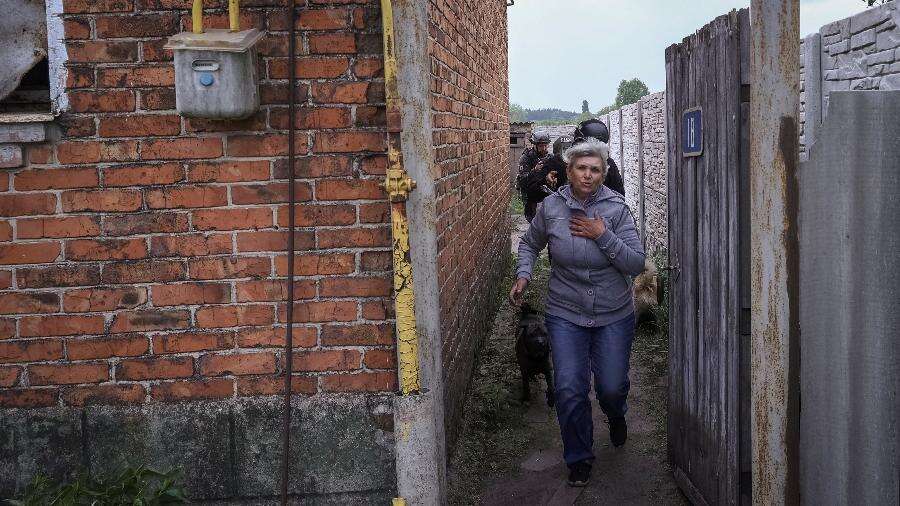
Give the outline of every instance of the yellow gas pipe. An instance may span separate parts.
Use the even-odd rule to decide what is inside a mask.
[[[383,188],[387,191],[391,204],[395,305],[399,382],[402,395],[407,395],[420,391],[418,351],[413,286],[413,275],[410,257],[409,234],[405,203],[409,194],[417,185],[403,168],[400,147],[401,115],[397,78],[398,67],[394,39],[393,14],[391,0],[381,0],[384,52],[384,65],[386,97],[388,140],[388,168]]]
[[[193,33],[198,34],[204,33],[203,24],[203,9],[202,0],[193,0],[192,9],[192,29]],[[239,0],[228,0],[229,10],[229,29],[231,32],[235,32],[239,31]]]

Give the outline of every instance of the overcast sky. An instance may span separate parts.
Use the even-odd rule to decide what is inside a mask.
[[[621,80],[637,77],[644,81],[652,92],[665,90],[664,50],[716,17],[733,9],[749,6],[749,0],[696,0],[689,2],[681,0],[517,0],[508,10],[509,26],[509,54],[510,100],[528,108],[554,107],[580,112],[582,100],[587,99],[593,112],[614,101],[618,84]],[[805,35],[816,31],[824,24],[850,16],[866,8],[862,0],[801,0],[801,34]]]

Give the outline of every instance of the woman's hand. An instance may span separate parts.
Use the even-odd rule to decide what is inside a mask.
[[[523,295],[526,288],[529,282],[529,280],[525,278],[518,278],[511,288],[509,295],[509,300],[513,305],[517,306],[521,306],[524,301]]]
[[[550,187],[555,188],[558,182],[557,175],[556,171],[550,171],[546,176],[546,181]]]
[[[601,236],[606,230],[605,223],[602,218],[594,219],[587,218],[586,216],[581,216],[575,215],[570,220],[570,230],[573,236],[583,237],[595,240]]]

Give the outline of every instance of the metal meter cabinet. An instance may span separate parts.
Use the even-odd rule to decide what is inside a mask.
[[[256,112],[259,106],[257,55],[256,45],[265,34],[256,29],[233,31],[225,29],[211,29],[201,33],[185,32],[172,36],[164,47],[174,50],[176,105],[178,113],[187,117],[214,119],[236,119],[245,118]]]

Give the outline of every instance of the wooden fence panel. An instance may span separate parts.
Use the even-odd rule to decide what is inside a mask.
[[[695,504],[739,504],[750,497],[742,497],[743,451],[742,420],[750,415],[742,407],[742,374],[748,362],[742,349],[742,286],[748,281],[742,274],[742,250],[749,246],[742,238],[742,222],[746,222],[743,194],[747,189],[740,174],[745,163],[746,122],[743,104],[747,95],[741,76],[749,55],[742,41],[749,32],[749,14],[746,9],[721,16],[666,52],[668,137],[669,253],[673,269],[670,304],[669,456],[680,486]],[[682,156],[682,114],[687,110],[699,107],[702,112],[702,155],[690,157]]]

